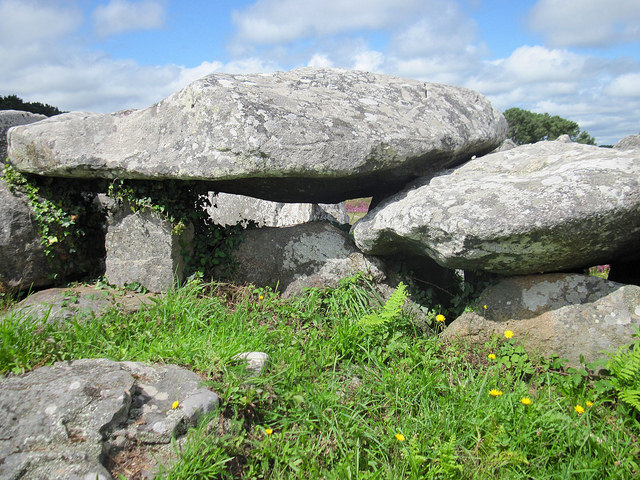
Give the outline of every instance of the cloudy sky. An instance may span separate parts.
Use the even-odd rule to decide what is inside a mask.
[[[61,0],[0,0],[0,95],[15,94],[26,100],[52,104],[62,109],[104,112],[148,106],[204,75],[215,72],[248,73],[290,69],[309,65],[353,68],[472,88],[486,95],[501,110],[514,107],[559,115],[577,122],[602,144],[612,144],[626,135],[640,133],[640,0]]]

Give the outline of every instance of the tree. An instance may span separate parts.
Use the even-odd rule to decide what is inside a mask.
[[[38,102],[24,102],[22,99],[15,95],[9,95],[7,96],[0,96],[0,110],[15,110],[26,111],[45,115],[49,117],[63,113],[65,113],[56,107]]]
[[[586,144],[595,145],[595,139],[589,135],[585,130],[581,130],[577,123],[558,116],[551,116],[547,113],[542,114],[532,112],[518,108],[511,108],[503,112],[509,124],[509,128],[507,136],[518,145],[537,142],[543,140],[554,140],[564,134],[569,135],[572,141]]]

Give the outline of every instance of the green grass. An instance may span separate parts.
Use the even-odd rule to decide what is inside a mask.
[[[223,400],[210,429],[205,423],[190,432],[178,464],[163,470],[159,478],[328,479],[521,479],[625,479],[638,477],[640,423],[637,411],[617,400],[607,379],[598,379],[586,370],[564,371],[531,361],[517,346],[517,339],[496,339],[484,349],[444,344],[434,334],[440,326],[433,323],[433,332],[418,330],[404,313],[376,327],[363,327],[358,321],[374,311],[366,281],[346,278],[336,289],[313,290],[288,302],[269,290],[194,282],[163,297],[147,309],[126,317],[114,310],[103,317],[79,319],[62,327],[44,326],[38,321],[20,323],[16,317],[0,322],[0,371],[19,373],[54,361],[94,357],[179,364],[201,373]],[[265,375],[247,385],[246,370],[231,358],[245,351],[265,351],[273,360]],[[495,397],[488,393],[494,389],[503,393]],[[530,406],[520,402],[524,397],[531,399]],[[574,410],[577,405],[584,407],[584,414]]]

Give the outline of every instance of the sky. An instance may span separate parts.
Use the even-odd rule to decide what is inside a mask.
[[[483,94],[501,111],[514,107],[563,117],[574,121],[596,138],[597,144],[613,144],[625,136],[640,133],[640,0],[66,0],[0,0],[0,95],[16,94],[26,101],[48,103],[66,111],[108,112],[149,106],[209,73],[259,73],[310,66],[356,69],[471,88]]]

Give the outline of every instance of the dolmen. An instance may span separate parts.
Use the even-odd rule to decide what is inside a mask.
[[[504,117],[481,95],[468,89],[370,73],[335,69],[305,68],[291,71],[251,75],[212,74],[148,108],[105,114],[74,112],[8,130],[9,164],[20,172],[51,177],[192,181],[199,182],[211,191],[279,202],[338,203],[351,198],[373,196],[374,208],[350,229],[354,247],[342,248],[347,237],[328,228],[291,226],[250,236],[258,247],[242,253],[246,279],[256,265],[266,265],[258,245],[279,247],[287,266],[295,252],[304,252],[305,272],[277,267],[264,284],[292,285],[292,291],[316,285],[326,272],[371,269],[382,279],[386,259],[407,258],[415,268],[487,273],[506,278],[529,275],[526,285],[548,288],[540,274],[582,275],[592,265],[612,264],[630,272],[640,261],[640,152],[633,137],[611,149],[573,143],[566,137],[519,147],[505,141],[508,126]],[[163,281],[149,282],[153,289],[166,290],[182,267],[177,246],[189,243],[189,239],[172,238],[172,228],[150,213],[111,212],[107,234],[106,265],[108,280],[120,284],[139,280],[137,272],[151,271]],[[619,331],[609,345],[614,347],[630,337],[640,318],[640,308],[633,300],[616,319]],[[596,287],[573,277],[551,282],[560,289],[605,292],[621,288],[620,283]],[[599,309],[584,321],[610,325]],[[483,317],[483,321],[514,321],[508,308],[504,316]],[[570,331],[599,336],[593,328],[572,326]],[[581,303],[589,296],[566,295],[560,301]],[[523,316],[531,324],[541,311]],[[161,269],[154,266],[164,257],[170,262]],[[324,239],[335,238],[335,248],[328,248]],[[346,254],[352,261],[335,260]]]

